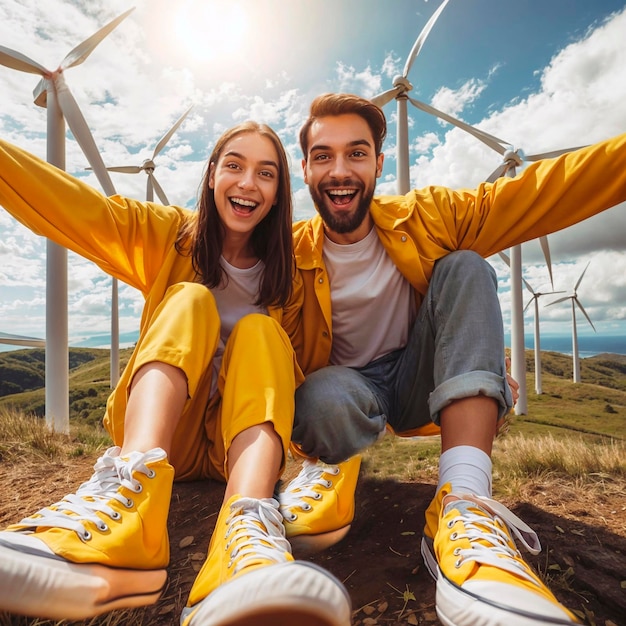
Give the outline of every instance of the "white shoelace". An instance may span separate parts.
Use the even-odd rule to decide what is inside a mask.
[[[537,535],[518,517],[500,503],[485,497],[472,496],[471,500],[462,500],[461,514],[448,521],[450,529],[458,520],[464,524],[465,533],[461,534],[452,533],[450,540],[466,538],[472,543],[470,549],[458,549],[454,552],[459,558],[457,565],[466,560],[471,560],[500,568],[536,584],[536,580],[531,574],[528,566],[515,546],[515,542],[498,523],[503,525],[518,538],[531,553],[537,554],[541,549]],[[468,504],[473,506],[477,504],[486,512],[482,515],[465,509]],[[454,502],[450,505],[457,508],[460,503]],[[484,503],[488,508],[480,506]]]
[[[103,456],[99,458],[94,466],[94,473],[90,479],[79,487],[75,494],[67,495],[59,502],[40,510],[33,516],[21,520],[20,525],[29,527],[63,528],[74,531],[85,541],[89,540],[92,534],[84,527],[84,522],[92,522],[103,532],[109,529],[105,523],[96,513],[103,513],[113,520],[119,519],[121,514],[109,506],[110,500],[116,500],[128,508],[134,507],[134,502],[120,493],[119,488],[123,486],[136,493],[140,493],[142,489],[141,483],[132,477],[134,472],[140,472],[150,477],[154,477],[154,471],[146,466],[147,463],[165,458],[165,452],[157,448],[146,453],[132,452],[127,459],[119,457],[120,447],[112,447],[107,450]]]
[[[323,474],[339,475],[340,468],[335,465],[328,465],[320,461],[316,462],[306,459],[299,474],[286,486],[285,490],[279,493],[280,512],[287,521],[293,521],[298,517],[291,509],[298,508],[308,512],[312,507],[310,503],[303,499],[309,497],[315,500],[320,500],[324,496],[314,488],[319,486],[328,489],[332,488],[332,481],[322,478]]]
[[[233,565],[235,574],[252,562],[264,559],[280,563],[289,561],[287,554],[291,554],[291,547],[289,542],[286,538],[282,517],[279,510],[277,501],[273,499],[257,499],[244,497],[237,500],[231,504],[231,512],[227,520],[226,543],[227,552],[233,546],[229,554],[230,559],[229,567]]]

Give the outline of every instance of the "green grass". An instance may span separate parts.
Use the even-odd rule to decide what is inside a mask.
[[[101,423],[108,397],[111,393],[110,382],[110,350],[102,349],[72,348],[69,352],[69,399],[70,421],[95,426]],[[0,372],[3,377],[3,384],[0,388],[0,408],[16,410],[39,417],[45,416],[45,394],[43,372],[44,350],[19,350],[0,354]],[[120,359],[121,367],[125,366],[132,351],[131,349],[120,350]],[[14,393],[3,393],[2,389],[21,389]]]

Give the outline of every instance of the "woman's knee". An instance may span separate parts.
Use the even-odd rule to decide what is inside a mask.
[[[189,282],[181,282],[171,285],[166,291],[162,303],[165,306],[174,305],[174,306],[182,304],[188,309],[198,308],[202,310],[211,309],[217,310],[215,299],[210,290],[204,284]]]

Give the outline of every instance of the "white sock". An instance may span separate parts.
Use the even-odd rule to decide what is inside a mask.
[[[441,454],[439,462],[439,474],[438,491],[445,483],[451,483],[453,493],[458,494],[466,493],[483,496],[492,497],[492,463],[490,457],[479,448],[463,445],[450,448]]]

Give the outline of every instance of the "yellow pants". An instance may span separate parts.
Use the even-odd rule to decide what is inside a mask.
[[[127,401],[134,375],[144,365],[151,362],[162,362],[181,369],[187,377],[188,397],[175,432],[169,458],[175,470],[176,480],[191,480],[209,477],[222,480],[227,478],[227,452],[235,436],[251,426],[271,422],[283,445],[283,470],[293,425],[295,388],[304,380],[287,334],[275,320],[267,315],[255,314],[244,316],[235,326],[226,344],[217,383],[218,391],[210,398],[214,354],[219,341],[220,321],[213,295],[205,286],[194,283],[179,283],[170,287],[150,320],[144,320],[138,342],[115,390],[109,398],[104,423],[116,445],[122,445]]]

